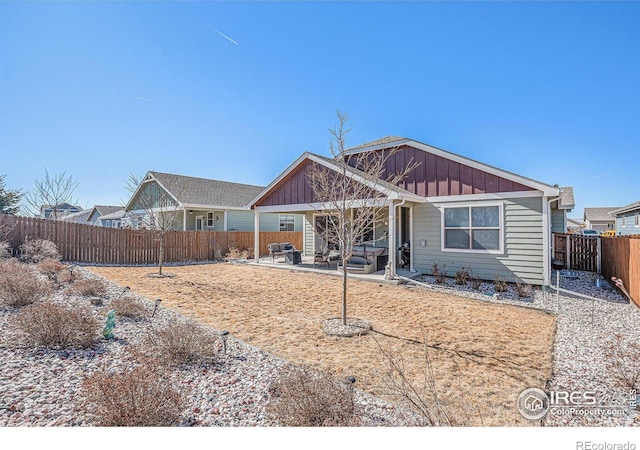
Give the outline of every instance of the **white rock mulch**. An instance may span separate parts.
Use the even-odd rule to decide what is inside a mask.
[[[544,426],[640,426],[638,410],[630,405],[631,397],[635,394],[630,386],[623,382],[618,375],[622,371],[640,373],[640,352],[632,349],[631,343],[640,344],[640,310],[629,304],[628,300],[612,289],[605,289],[594,286],[598,275],[590,272],[576,272],[578,278],[561,278],[560,287],[599,299],[591,300],[563,294],[556,296],[555,292],[544,292],[536,288],[530,298],[520,298],[514,286],[510,285],[505,293],[496,293],[492,282],[483,282],[476,291],[468,286],[457,286],[452,278],[441,284],[437,284],[433,276],[423,276],[417,280],[428,285],[428,289],[473,298],[484,301],[509,304],[545,310],[556,315],[557,325],[553,351],[554,362],[552,375],[545,388],[546,392],[577,392],[580,396],[589,390],[596,399],[597,406],[590,405],[588,400],[576,398],[576,402],[568,408],[551,409],[541,421]],[[624,345],[620,346],[617,339],[622,339]],[[555,270],[551,279],[556,282]]]
[[[83,413],[78,402],[83,381],[89,375],[99,370],[121,370],[132,365],[125,349],[142,340],[150,328],[180,318],[177,312],[160,307],[153,319],[141,321],[118,320],[115,330],[116,340],[102,342],[92,350],[53,350],[42,348],[32,348],[19,344],[17,331],[9,326],[14,310],[0,308],[0,426],[92,426],[92,419]],[[227,341],[227,353],[221,355],[217,363],[210,365],[192,366],[175,370],[173,374],[174,385],[187,395],[189,406],[182,418],[182,426],[277,426],[275,419],[266,413],[269,384],[277,378],[280,369],[286,362],[261,350],[246,344],[230,336]],[[355,389],[356,402],[364,412],[364,426],[400,426],[418,424],[419,420],[403,409]],[[115,298],[122,293],[122,287],[102,279],[107,283],[109,299]],[[93,307],[95,315],[103,322],[111,300],[105,300],[104,307]],[[82,302],[89,305],[88,299],[73,299],[57,294],[54,300],[61,302]],[[151,313],[154,302],[141,298]],[[99,277],[83,269],[85,277]]]

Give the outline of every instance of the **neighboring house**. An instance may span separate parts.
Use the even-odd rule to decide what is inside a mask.
[[[392,173],[412,160],[420,164],[397,187],[379,183],[380,201],[385,205],[386,219],[372,226],[375,246],[388,246],[390,268],[394,274],[398,258],[397,251],[401,243],[410,242],[410,270],[431,274],[434,263],[451,275],[464,267],[474,276],[488,280],[503,275],[507,281],[523,280],[536,285],[549,284],[551,253],[551,231],[566,231],[566,215],[573,207],[573,190],[543,183],[425,144],[405,138],[388,137],[348,150],[348,154],[367,152],[385,152],[397,147],[397,152],[387,160],[387,172]],[[259,214],[260,224],[265,213],[304,213],[304,254],[311,255],[323,245],[315,231],[322,218],[322,207],[313,194],[307,174],[314,163],[337,172],[335,160],[306,151],[248,204]],[[357,180],[364,180],[355,169],[351,175]]]
[[[68,213],[61,215],[58,220],[68,222],[84,224],[87,224],[87,219],[92,210],[87,209],[78,212]]]
[[[123,220],[125,216],[125,210],[123,206],[103,205],[95,205],[92,209],[86,221],[93,225],[111,228],[121,228],[123,225]]]
[[[63,216],[68,214],[75,213],[82,211],[82,207],[72,205],[67,203],[61,203],[55,206],[51,205],[42,205],[40,208],[40,218],[46,219],[51,218],[55,218],[59,219]],[[52,217],[54,214],[54,210],[56,217]]]
[[[583,229],[584,227],[584,223],[582,220],[578,219],[568,218],[567,216],[567,232],[572,233],[576,233]]]
[[[618,209],[613,210],[609,213],[615,221],[615,227],[616,235],[635,235],[640,234],[640,200]]]
[[[141,220],[151,212],[155,214],[166,214],[175,217],[174,230],[244,231],[254,231],[255,214],[246,206],[248,202],[262,191],[264,187],[237,183],[150,171],[146,175],[125,207],[125,211],[129,213],[133,222],[137,216]],[[303,216],[285,212],[285,214],[266,214],[261,223],[260,231],[302,231]]]
[[[591,229],[600,232],[615,229],[615,220],[609,213],[615,210],[619,209],[619,207],[595,207],[591,208],[584,208],[584,214],[583,218],[585,226],[585,229]]]

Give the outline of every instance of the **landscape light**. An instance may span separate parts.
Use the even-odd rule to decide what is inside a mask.
[[[229,333],[228,331],[224,330],[219,333],[223,346],[223,350],[226,355],[227,352],[227,340]]]
[[[118,298],[122,297],[122,296],[124,293],[129,291],[130,289],[130,287],[126,286],[118,297]]]
[[[155,300],[154,310],[153,311],[152,316],[153,318],[155,314],[158,307],[162,300],[158,298],[158,299]]]
[[[350,391],[353,391],[354,385],[356,381],[356,378],[353,376],[346,376],[345,379],[347,386]]]

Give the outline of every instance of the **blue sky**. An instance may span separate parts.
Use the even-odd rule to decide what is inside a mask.
[[[574,186],[577,206],[570,216],[581,217],[584,206],[621,206],[640,199],[640,3],[636,2],[282,2],[53,2],[0,2],[0,174],[7,174],[6,187],[27,190],[45,173],[67,172],[81,182],[76,194],[81,205],[118,204],[129,197],[124,187],[128,174],[153,170],[262,185],[266,185],[304,151],[326,154],[336,110],[348,111],[353,129],[348,143],[356,145],[391,134],[412,138],[540,181]]]

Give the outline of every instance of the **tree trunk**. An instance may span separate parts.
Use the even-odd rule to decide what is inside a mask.
[[[343,268],[342,293],[342,321],[343,325],[347,326],[347,262],[348,258],[342,260]]]

